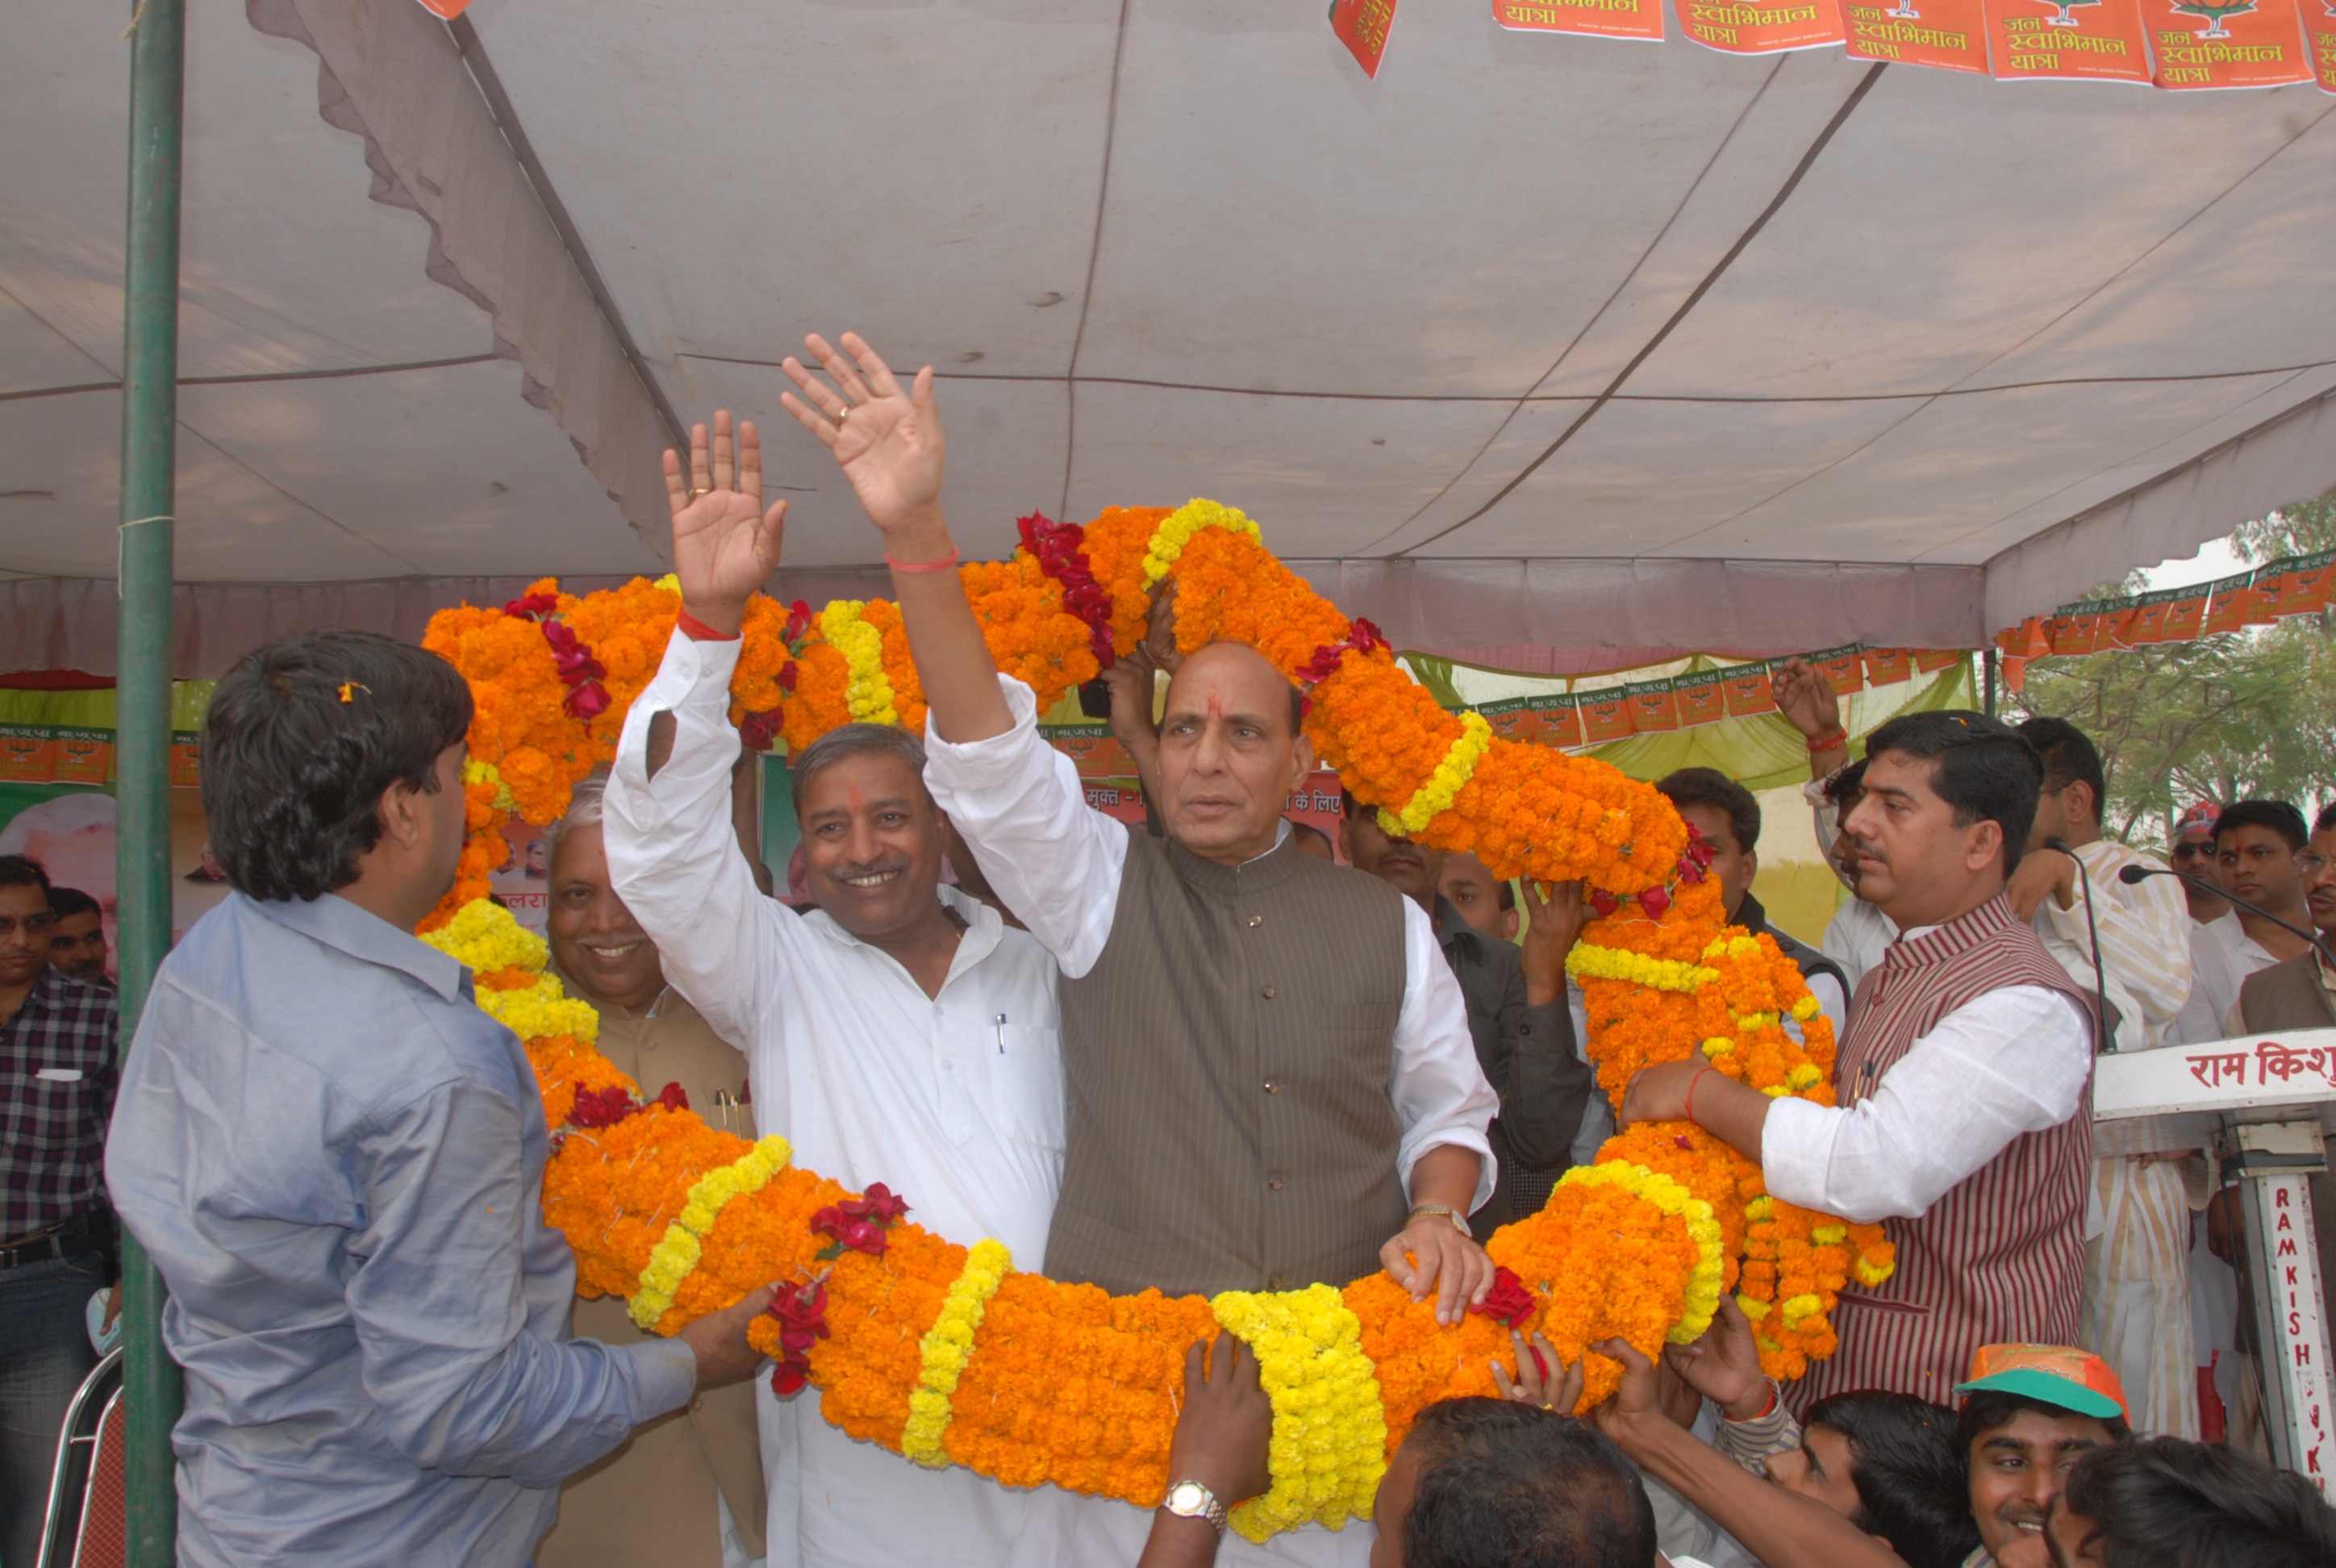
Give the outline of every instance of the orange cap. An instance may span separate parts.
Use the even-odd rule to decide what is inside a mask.
[[[2122,1385],[2113,1369],[2099,1357],[2075,1347],[2026,1344],[1996,1344],[1981,1347],[1974,1354],[1968,1380],[1955,1387],[1959,1395],[1981,1388],[2013,1393],[2077,1413],[2102,1418],[2129,1417]]]

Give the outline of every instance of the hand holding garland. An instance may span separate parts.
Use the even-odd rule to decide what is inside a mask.
[[[957,552],[939,504],[946,448],[929,365],[920,369],[910,390],[904,393],[884,360],[856,334],[846,332],[841,339],[848,359],[814,333],[805,345],[837,384],[832,389],[790,355],[782,367],[803,395],[782,394],[783,406],[831,449],[870,520],[883,536],[898,605],[935,733],[960,743],[993,738],[1011,728],[1011,715],[998,683],[998,667],[958,572],[939,569],[956,563]]]
[[[1272,1484],[1269,1457],[1274,1410],[1261,1385],[1260,1361],[1241,1339],[1221,1331],[1213,1342],[1196,1340],[1186,1353],[1183,1405],[1172,1437],[1167,1472],[1170,1487],[1187,1480],[1200,1483],[1228,1511],[1248,1499],[1265,1495]],[[1157,1512],[1137,1568],[1205,1568],[1215,1561],[1221,1534],[1209,1520],[1172,1514],[1163,1508]]]
[[[1699,1057],[1687,1060],[1660,1063],[1642,1069],[1630,1079],[1617,1120],[1625,1128],[1641,1123],[1689,1121],[1723,1141],[1757,1166],[1761,1161],[1762,1135],[1772,1099],[1718,1071]]]
[[[1465,1217],[1478,1184],[1483,1161],[1475,1150],[1442,1144],[1422,1153],[1411,1170],[1412,1213],[1404,1230],[1384,1245],[1379,1256],[1390,1277],[1417,1302],[1436,1296],[1436,1321],[1447,1327],[1463,1322],[1468,1308],[1482,1303],[1494,1282],[1496,1268],[1466,1229]]]
[[[1578,941],[1591,914],[1584,902],[1583,884],[1577,881],[1553,884],[1545,897],[1534,879],[1523,878],[1523,895],[1528,924],[1520,945],[1529,1007],[1536,1007],[1556,1000],[1565,993],[1565,960]]]

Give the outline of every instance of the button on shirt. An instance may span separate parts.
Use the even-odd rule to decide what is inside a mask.
[[[105,1207],[102,1160],[114,1074],[117,998],[113,990],[76,980],[48,966],[12,1016],[0,1022],[0,1242],[19,1239]]]
[[[191,1564],[522,1564],[551,1520],[559,1480],[614,1449],[634,1425],[686,1403],[695,1384],[695,1356],[676,1339],[613,1348],[566,1337],[575,1267],[566,1241],[540,1218],[547,1132],[534,1081],[516,1037],[477,1008],[462,966],[342,899],[261,903],[236,893],[202,919],[161,967],[123,1075],[105,1167],[117,1211],[158,1263],[171,1292],[161,1326],[169,1350],[185,1370],[185,1410],[172,1435],[180,1467],[179,1561]]]

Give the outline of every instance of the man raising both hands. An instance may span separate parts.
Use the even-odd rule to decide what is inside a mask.
[[[1123,1292],[1280,1291],[1348,1281],[1379,1265],[1451,1323],[1488,1289],[1493,1268],[1465,1226],[1494,1182],[1485,1129],[1496,1102],[1477,1065],[1462,998],[1424,911],[1384,882],[1302,854],[1280,812],[1314,765],[1296,688],[1252,648],[1212,644],[1186,657],[1170,685],[1158,757],[1161,839],[1088,809],[1073,766],[1039,736],[1030,688],[998,673],[955,570],[956,550],[939,505],[944,446],[928,368],[906,392],[867,345],[846,334],[847,360],[816,336],[806,340],[836,388],[789,358],[787,410],[831,448],[884,542],[930,714],[928,783],[998,891],[1056,959],[1069,1101],[1065,1175],[1043,1261],[1048,1275]],[[1147,1521],[1126,1505],[1058,1495],[1061,1561],[1134,1561]],[[1274,1559],[1338,1563],[1368,1550],[1362,1533],[1310,1532],[1278,1543]],[[1225,1561],[1267,1559],[1235,1542]]]

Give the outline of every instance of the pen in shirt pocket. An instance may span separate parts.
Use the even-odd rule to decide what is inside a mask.
[[[1003,1011],[995,1017],[995,1024],[998,1054],[1002,1055],[1006,1054],[1006,1047],[1004,1029],[1007,1022],[1007,1017]]]

